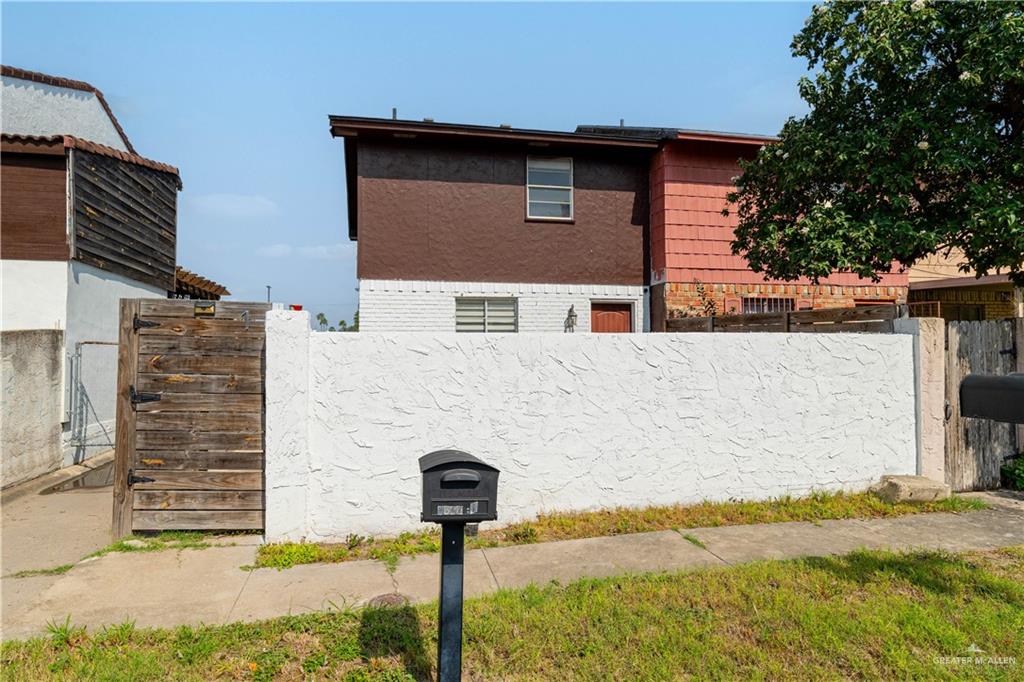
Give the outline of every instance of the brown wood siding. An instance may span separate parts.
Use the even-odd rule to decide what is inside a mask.
[[[69,256],[67,233],[66,166],[64,154],[55,155],[4,153],[0,159],[0,221],[2,228],[0,239],[0,257],[7,259],[42,260],[67,260]]]
[[[642,285],[644,281],[644,233],[649,218],[648,199],[648,155],[644,152],[545,149],[495,144],[491,147],[403,143],[361,139],[358,152],[358,276],[364,279],[408,279],[419,280]],[[531,221],[526,218],[526,156],[571,156],[574,161],[574,222]]]
[[[73,153],[75,236],[75,259],[101,269],[171,291],[175,288],[176,208],[178,181],[175,175],[76,149]]]

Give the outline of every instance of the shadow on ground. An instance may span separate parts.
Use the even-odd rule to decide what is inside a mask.
[[[1024,606],[1024,587],[992,576],[981,566],[961,557],[937,551],[917,552],[900,555],[864,551],[842,556],[808,558],[804,560],[809,566],[830,572],[841,580],[862,585],[896,579],[930,592],[949,596],[967,593],[981,593],[1010,604]]]
[[[418,680],[430,680],[432,664],[431,657],[426,650],[417,613],[410,605],[402,606],[368,607],[361,612],[358,638],[363,655],[366,659],[383,659],[400,663],[406,672]]]

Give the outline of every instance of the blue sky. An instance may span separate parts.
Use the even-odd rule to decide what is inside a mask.
[[[2,3],[2,61],[6,64],[87,81],[102,90],[140,154],[179,166],[185,188],[179,197],[178,263],[229,286],[235,299],[264,300],[270,283],[275,301],[304,304],[312,312],[324,311],[333,322],[350,317],[356,306],[355,245],[347,240],[342,142],[328,135],[328,113],[388,117],[394,105],[402,118],[568,130],[581,123],[671,126],[768,134],[777,132],[785,118],[805,111],[795,88],[805,64],[790,57],[789,43],[811,9],[808,4],[374,4],[91,4],[18,4]]]

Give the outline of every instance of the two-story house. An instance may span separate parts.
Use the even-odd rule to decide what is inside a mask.
[[[357,240],[361,326],[367,330],[562,331],[573,317],[579,331],[662,330],[668,317],[703,313],[711,302],[719,315],[906,302],[908,281],[905,273],[880,273],[878,282],[839,272],[818,282],[767,280],[730,251],[736,214],[722,215],[742,158],[751,158],[771,137],[666,128],[580,126],[572,133],[352,117],[330,117],[332,134],[345,138],[350,238]]]
[[[645,294],[648,273],[649,169],[658,141],[597,134],[570,133],[387,119],[334,116],[330,118],[331,134],[345,139],[349,236],[356,241],[361,331],[468,331],[539,332],[594,331],[638,332],[647,328]]]

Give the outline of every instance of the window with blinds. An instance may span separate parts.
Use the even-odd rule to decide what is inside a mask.
[[[517,306],[515,298],[464,298],[460,297],[455,299],[456,307],[456,332],[517,332]]]

